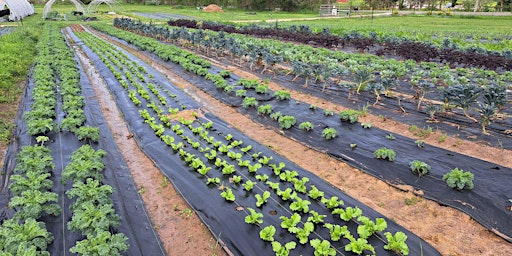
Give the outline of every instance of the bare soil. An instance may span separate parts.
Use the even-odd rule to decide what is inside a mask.
[[[262,144],[266,145],[287,158],[315,174],[413,232],[431,244],[444,255],[512,255],[512,245],[476,222],[469,216],[457,210],[439,205],[435,202],[423,198],[416,195],[421,193],[404,186],[399,189],[379,180],[327,155],[306,147],[295,141],[287,138],[239,113],[235,109],[225,105],[180,77],[167,68],[159,64],[144,54],[123,45],[117,44],[143,60],[165,75],[175,84],[204,105],[203,112],[210,112],[220,117],[234,127]],[[499,149],[478,143],[447,137],[439,132],[434,132],[424,139],[426,143],[441,147],[505,166],[512,167],[506,156],[511,156],[511,150]],[[374,126],[409,137],[415,138],[414,132],[409,131],[409,126],[398,122],[387,120],[368,114],[362,121],[371,122]],[[292,98],[329,109],[340,111],[343,107],[321,99],[291,90]],[[251,78],[257,77],[235,66],[230,66],[223,65],[214,59],[208,59],[215,64],[229,70],[238,75]],[[276,84],[270,82],[269,87],[273,90],[280,90],[285,89]]]

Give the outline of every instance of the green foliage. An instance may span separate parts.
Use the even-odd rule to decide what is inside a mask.
[[[333,209],[339,206],[340,205],[344,205],[343,199],[338,201],[338,197],[337,196],[333,196],[328,199],[324,197],[322,197],[321,202],[329,209]]]
[[[380,148],[374,152],[374,157],[378,159],[386,159],[391,162],[392,162],[395,160],[396,154],[394,150],[386,148],[387,147],[383,147],[381,148]]]
[[[311,222],[316,224],[324,222],[324,220],[323,219],[328,216],[326,215],[322,215],[315,211],[311,210],[309,213],[313,216],[308,217],[307,222]]]
[[[361,123],[361,126],[365,129],[370,129],[372,126],[372,124],[370,123]]]
[[[210,177],[212,178],[207,178],[207,182],[206,183],[207,185],[212,184],[216,185],[220,184],[220,178],[216,177]]]
[[[235,196],[230,188],[226,188],[222,193],[221,191],[221,197],[223,197],[226,201],[230,201],[232,202],[236,200]]]
[[[15,196],[11,199],[9,203],[9,207],[18,210],[14,215],[14,219],[19,220],[30,219],[28,218],[39,219],[43,212],[48,214],[59,215],[61,210],[58,204],[54,204],[58,202],[58,195],[52,192],[35,190],[28,190],[21,192],[21,195]]]
[[[292,213],[294,214],[289,218],[285,216],[279,216],[280,220],[282,220],[281,225],[282,228],[289,230],[296,227],[297,224],[301,222],[301,218],[300,214],[296,213]]]
[[[75,253],[79,255],[120,255],[120,252],[127,251],[129,246],[128,242],[128,238],[122,233],[118,234],[113,234],[108,231],[101,231],[96,234],[87,236],[87,239],[82,240],[77,242],[74,247],[70,248],[70,252]]]
[[[339,117],[341,120],[342,121],[352,123],[354,123],[358,121],[358,117],[361,116],[361,112],[356,110],[348,109],[349,110],[344,110],[339,113]]]
[[[79,181],[74,183],[73,188],[67,191],[66,194],[70,199],[76,198],[76,202],[72,203],[70,208],[74,211],[74,210],[78,210],[79,206],[87,202],[91,202],[96,205],[111,204],[113,203],[110,197],[113,192],[113,188],[109,185],[101,185],[99,181],[91,178],[87,178],[86,182]]]
[[[282,90],[281,91],[277,91],[274,93],[274,97],[275,97],[279,100],[289,100],[290,98],[290,93],[286,91]]]
[[[333,224],[327,223],[323,225],[325,226],[328,230],[329,228],[330,236],[332,241],[339,241],[343,235],[344,236],[351,233],[350,232],[347,226],[341,226]]]
[[[280,116],[278,120],[279,126],[283,129],[289,129],[294,125],[296,124],[296,120],[294,116],[286,115],[284,116]]]
[[[16,220],[12,219],[5,220],[0,227],[0,253],[6,253],[1,255],[25,255],[19,253],[28,253],[28,251],[36,252],[39,254],[31,254],[33,255],[50,256],[49,252],[46,251],[48,244],[52,243],[54,239],[53,235],[47,231],[44,222],[38,222],[32,218],[28,218],[22,223]]]
[[[273,107],[271,104],[267,104],[259,106],[257,110],[259,114],[266,115],[270,115],[272,113]]]
[[[256,183],[257,182],[253,182],[252,180],[247,180],[243,185],[244,189],[247,191],[251,191]]]
[[[262,240],[271,242],[274,241],[274,234],[276,233],[276,229],[273,225],[269,225],[262,229],[259,234],[260,234],[260,237]]]
[[[272,248],[275,253],[276,256],[288,256],[290,252],[290,251],[296,247],[296,243],[292,241],[285,244],[285,246],[282,246],[278,241],[274,241],[273,243],[272,241]]]
[[[422,140],[416,140],[415,143],[416,144],[418,148],[424,148],[424,143],[426,143]]]
[[[88,126],[82,126],[77,129],[75,133],[79,140],[83,141],[84,140],[90,140],[94,142],[98,142],[99,140],[99,128],[97,127],[93,127],[86,125]]]
[[[301,244],[305,244],[307,243],[309,239],[309,235],[314,231],[314,224],[311,222],[305,222],[303,228],[293,227],[289,229],[290,234],[291,233],[295,233],[297,238],[299,239],[299,243]]]
[[[245,108],[253,107],[257,107],[258,105],[258,100],[256,98],[252,97],[245,97],[242,103],[242,106]]]
[[[105,231],[110,229],[111,227],[115,227],[119,225],[120,218],[115,212],[113,208],[112,204],[95,205],[93,202],[89,201],[76,206],[76,209],[73,213],[72,219],[67,224],[70,231],[76,232],[80,232],[87,236],[92,236],[96,235],[98,231],[103,230]]]
[[[407,239],[407,235],[400,231],[397,231],[394,236],[389,232],[385,232],[384,235],[385,235],[387,240],[387,244],[385,246],[384,244],[384,249],[393,251],[400,254],[405,256],[409,254],[409,250],[408,246],[405,242]]]
[[[100,149],[96,151],[89,145],[84,145],[71,154],[71,161],[64,169],[62,173],[62,181],[63,183],[70,179],[75,182],[84,180],[89,177],[91,177],[95,179],[102,180],[103,176],[101,172],[105,166],[102,160],[102,157],[105,156],[106,152]]]
[[[302,130],[307,131],[311,131],[314,127],[314,126],[311,122],[305,121],[307,122],[303,122],[299,124],[299,128]]]
[[[255,195],[256,201],[257,199],[256,206],[259,207],[260,207],[267,202],[267,199],[270,198],[270,193],[269,191],[265,191],[262,195],[258,194]]]
[[[363,224],[358,226],[357,231],[359,235],[360,238],[367,238],[374,234],[374,233],[384,231],[387,227],[387,222],[382,218],[376,218],[375,222],[374,222],[367,217],[363,216],[359,216],[357,220],[363,223]]]
[[[333,128],[332,128],[328,127],[330,128],[325,128],[322,132],[322,138],[323,136],[326,140],[330,140],[337,137],[338,135],[337,131]]]
[[[319,190],[318,189],[315,185],[311,185],[311,189],[309,190],[308,195],[311,199],[316,199],[325,197],[324,196],[324,192]]]
[[[306,200],[303,199],[299,197],[295,197],[293,202],[290,205],[290,209],[295,212],[299,212],[308,213],[309,211],[309,206],[311,203],[310,201]]]
[[[333,216],[335,214],[339,214],[341,219],[348,222],[349,221],[351,220],[359,217],[362,216],[362,210],[356,206],[357,207],[346,207],[345,209],[339,208],[334,209],[332,212]]]
[[[426,175],[429,171],[431,167],[427,164],[423,162],[418,160],[415,160],[411,162],[410,161],[409,165],[412,172],[420,176]]]
[[[314,254],[314,256],[334,256],[336,255],[336,251],[333,247],[332,249],[330,242],[327,240],[314,239],[310,241],[310,245],[315,249]]]
[[[467,188],[465,189],[473,189],[474,187],[473,178],[474,180],[474,175],[469,171],[466,172],[461,169],[455,168],[448,173],[447,173],[443,176],[443,180],[446,181],[447,184],[450,188],[454,188],[460,190]]]
[[[248,211],[249,209],[250,214],[245,217],[245,222],[249,224],[259,224],[263,223],[262,217],[263,219],[263,214],[255,211],[255,210],[251,208],[247,208]]]

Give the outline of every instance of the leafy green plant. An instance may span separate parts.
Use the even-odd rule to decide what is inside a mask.
[[[392,162],[395,160],[396,154],[394,150],[386,148],[387,147],[383,147],[378,149],[374,152],[374,157],[378,159],[386,159],[391,162]]]
[[[315,249],[314,254],[316,256],[334,256],[336,255],[336,251],[333,247],[332,249],[330,242],[327,240],[314,239],[310,241],[310,245]]]
[[[362,214],[362,210],[356,206],[357,207],[346,207],[345,209],[339,208],[334,209],[332,212],[333,216],[335,214],[339,214],[341,219],[348,222],[349,221],[356,218],[360,217]]]
[[[390,133],[391,134],[387,134],[386,137],[386,139],[391,140],[395,140],[396,139],[394,135]]]
[[[469,171],[463,171],[462,169],[454,168],[448,173],[447,173],[443,176],[443,180],[446,181],[447,185],[451,188],[456,188],[454,189],[462,190],[466,188],[469,189],[473,189],[474,187],[473,178],[474,180],[474,175]]]
[[[227,201],[231,201],[232,202],[236,200],[235,196],[230,188],[226,188],[226,189],[222,191],[220,195]]]
[[[301,179],[294,178],[293,181],[294,188],[297,192],[305,194],[307,191],[306,183],[309,182],[309,178],[305,177],[304,177]]]
[[[311,189],[309,190],[308,195],[311,199],[316,199],[325,197],[324,196],[324,192],[319,190],[315,185],[311,185]]]
[[[262,240],[271,242],[274,241],[274,234],[276,233],[276,229],[273,225],[269,225],[262,229],[259,234],[260,234],[260,237]]]
[[[344,205],[344,204],[343,200],[338,200],[338,198],[337,196],[333,196],[328,199],[324,197],[322,197],[321,202],[329,209],[333,209],[339,206],[340,205]]]
[[[311,131],[314,127],[314,126],[311,122],[307,121],[305,122],[303,122],[299,124],[299,128],[302,130],[307,131]]]
[[[309,206],[311,203],[310,201],[303,199],[297,196],[298,197],[295,197],[293,202],[290,205],[290,209],[295,212],[299,212],[308,213],[309,211]]]
[[[256,183],[257,182],[253,182],[252,180],[247,180],[243,185],[244,189],[247,191],[251,191]]]
[[[210,177],[212,178],[207,178],[207,182],[206,183],[207,185],[212,184],[216,185],[220,184],[220,178],[216,177]]]
[[[266,174],[259,174],[255,176],[256,179],[260,181],[265,182],[268,180],[269,176]]]
[[[235,184],[239,184],[243,179],[242,176],[236,175],[235,174],[232,178],[232,179]]]
[[[295,228],[297,224],[301,222],[301,218],[300,214],[296,213],[293,213],[289,218],[285,216],[281,216],[279,217],[282,222],[281,223],[281,228],[289,230]]]
[[[266,105],[262,105],[257,108],[258,113],[264,115],[270,115],[272,113],[273,107],[271,104],[264,104]]]
[[[411,162],[410,161],[409,165],[412,172],[420,176],[426,175],[429,171],[431,167],[427,164],[423,162],[418,160],[415,160]]]
[[[77,242],[74,247],[70,248],[70,252],[75,253],[79,255],[118,255],[122,252],[128,250],[129,245],[128,243],[128,239],[125,235],[121,233],[117,234],[113,234],[108,231],[100,231],[96,234],[87,236],[87,239],[82,240]]]
[[[112,204],[94,205],[93,202],[87,201],[76,207],[76,211],[74,211],[71,221],[69,221],[67,225],[69,230],[75,232],[81,232],[87,236],[96,234],[98,230],[109,230],[110,227],[114,227],[119,225],[120,218],[115,212],[113,208]]]
[[[397,231],[394,236],[389,232],[385,232],[384,235],[385,235],[387,240],[387,244],[385,246],[384,244],[384,249],[388,250],[393,251],[400,254],[401,255],[405,255],[403,256],[409,255],[409,249],[407,244],[405,243],[407,239],[407,235],[400,231]]]
[[[255,211],[255,210],[251,208],[247,208],[248,211],[249,209],[250,214],[245,217],[245,222],[249,224],[259,224],[263,223],[262,217],[263,219],[263,214]]]
[[[4,256],[5,255],[50,255],[50,253],[46,251],[48,244],[52,243],[54,239],[53,235],[47,230],[44,222],[38,222],[33,218],[28,218],[22,223],[14,219],[7,219],[0,227],[1,237],[0,242],[1,240],[0,248]],[[29,254],[31,250],[34,254]],[[39,254],[36,254],[36,249]]]
[[[296,247],[296,243],[292,241],[287,243],[283,246],[279,243],[280,242],[275,241],[273,242],[272,243],[272,248],[275,253],[276,256],[288,256],[290,252],[290,251]]]
[[[237,97],[245,97],[247,92],[247,91],[243,89],[240,89],[236,91],[235,94]]]
[[[376,218],[375,222],[374,222],[367,217],[365,216],[359,216],[357,220],[363,223],[363,224],[358,226],[357,231],[359,235],[360,238],[367,238],[374,234],[374,233],[384,231],[387,227],[387,222],[382,218]]]
[[[259,207],[260,207],[267,202],[267,199],[270,198],[270,193],[269,191],[265,191],[262,195],[258,194],[255,195],[256,201],[257,199],[256,206]]]
[[[290,93],[286,91],[282,90],[281,91],[277,91],[274,93],[274,97],[275,97],[279,100],[289,100],[290,98]]]
[[[244,108],[257,107],[258,105],[258,100],[256,98],[252,97],[245,97],[242,103],[242,105]]]
[[[334,111],[330,110],[324,109],[323,114],[326,116],[333,116],[334,115]]]
[[[339,241],[343,235],[344,236],[345,236],[351,233],[350,232],[347,226],[343,226],[327,223],[325,223],[324,226],[325,227],[328,229],[329,229],[330,236],[332,241]]]
[[[415,143],[416,144],[418,148],[424,148],[425,141],[421,140],[416,140]]]
[[[368,241],[364,238],[360,238],[356,239],[350,235],[346,236],[346,237],[351,242],[344,247],[345,251],[355,253],[359,255],[363,253],[363,251],[367,250],[372,252],[372,255],[375,255],[375,251],[374,247],[370,244],[368,244]]]
[[[316,224],[324,222],[324,218],[328,216],[326,215],[322,215],[317,212],[313,210],[312,210],[308,213],[312,215],[309,218],[308,216],[307,222],[311,222]]]
[[[289,229],[290,234],[291,233],[295,233],[297,238],[299,239],[299,243],[301,244],[305,244],[307,243],[309,239],[309,235],[314,231],[314,224],[311,222],[305,222],[303,226],[303,228],[293,227]]]
[[[361,112],[356,110],[349,109],[347,110],[342,110],[339,114],[339,118],[343,121],[351,123],[354,123],[358,121],[358,118],[361,114]]]
[[[273,112],[275,113],[270,114],[270,118],[275,121],[278,121],[279,119],[282,115],[283,114],[279,111],[277,112]]]
[[[337,137],[338,135],[337,131],[333,128],[325,128],[322,132],[322,138],[323,136],[326,140],[330,140]]]
[[[283,129],[290,129],[294,124],[295,126],[296,120],[294,116],[286,115],[284,116],[280,116],[278,120],[279,126]]]

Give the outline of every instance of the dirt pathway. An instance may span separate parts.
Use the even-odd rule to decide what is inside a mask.
[[[110,93],[104,80],[98,73],[85,54],[74,44],[73,49],[81,62],[96,94],[104,116],[123,157],[127,163],[154,225],[168,255],[226,255],[217,241],[212,235],[207,228],[172,185],[147,156],[141,151],[129,130]]]
[[[272,130],[268,129],[236,111],[236,109],[226,106],[175,74],[168,68],[159,64],[144,54],[126,46],[110,41],[112,43],[124,48],[167,76],[170,80],[190,95],[204,104],[206,110],[218,116],[258,142],[271,148],[278,153],[317,175],[337,187],[418,235],[431,244],[444,255],[496,255],[499,251],[499,255],[512,255],[512,244],[506,242],[474,221],[467,215],[449,207],[443,207],[436,203],[417,196],[412,192],[398,190],[382,181],[351,167],[344,163],[319,152],[310,149],[297,142],[280,135]],[[308,98],[318,106],[326,107],[328,102],[308,96],[303,99],[298,98],[298,93],[292,92],[293,96],[300,100],[304,100]],[[229,69],[235,73],[248,75],[243,71],[231,66]],[[278,85],[271,83],[272,89],[276,89]],[[387,126],[388,121],[384,121],[382,126]]]

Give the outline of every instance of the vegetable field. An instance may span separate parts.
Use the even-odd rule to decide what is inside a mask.
[[[509,93],[512,89],[512,58],[507,43],[468,45],[462,41],[434,40],[373,33],[314,31],[304,25],[281,28],[224,25],[220,23],[181,19],[158,25],[125,18],[115,18],[113,24],[102,23],[76,24],[62,28],[44,24],[36,49],[37,53],[18,113],[15,137],[7,155],[2,177],[5,188],[2,192],[7,200],[0,232],[0,249],[13,256],[25,251],[37,255],[173,255],[178,248],[169,247],[161,234],[168,228],[154,218],[144,192],[156,188],[162,193],[169,181],[192,210],[187,214],[177,203],[168,215],[197,215],[225,255],[450,255],[512,253],[512,170],[510,166],[512,126]],[[119,140],[133,140],[164,177],[162,183],[147,188],[138,184],[128,166],[132,162]],[[480,228],[467,235],[467,241],[485,240],[465,251],[459,251],[457,232],[464,230],[464,225]],[[112,107],[122,121],[117,124],[105,117]],[[116,124],[131,133],[123,137],[115,128]],[[108,96],[100,96],[98,87],[103,87]],[[101,98],[107,98],[114,105],[106,106]],[[195,240],[190,234],[186,243]]]

